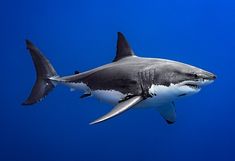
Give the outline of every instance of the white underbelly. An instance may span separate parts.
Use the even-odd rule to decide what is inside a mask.
[[[135,106],[138,107],[142,108],[153,107],[158,107],[173,101],[173,99],[169,97],[165,96],[162,97],[158,96],[152,96],[154,97],[150,97],[145,100],[144,100],[140,103],[137,105]]]
[[[170,85],[169,87],[161,85],[152,85],[148,92],[153,97],[150,97],[137,104],[136,107],[156,107],[161,106],[165,104],[169,103],[179,98],[178,95],[183,94],[181,93],[186,93],[188,94],[190,89],[187,87],[179,87],[175,85]],[[111,103],[112,104],[116,104],[121,100],[127,96],[127,95],[122,93],[118,91],[112,90],[95,90],[97,91],[92,91],[92,95],[105,102]]]
[[[121,100],[127,96],[127,95],[122,93],[118,91],[112,90],[95,90],[97,91],[92,91],[92,95],[99,99],[99,100],[112,104],[116,104]],[[148,98],[137,105],[135,106],[138,108],[155,107],[160,106],[164,104],[172,101],[170,97],[166,96],[154,96],[149,98]]]
[[[121,100],[126,97],[126,95],[118,91],[112,90],[94,90],[96,91],[92,91],[91,94],[95,97],[102,101],[112,104],[116,104]]]
[[[160,85],[152,85],[150,89],[149,88],[149,93],[153,96],[144,100],[137,105],[135,106],[138,107],[155,107],[160,106],[167,103],[171,102],[178,98],[177,95],[186,92],[184,93],[188,93],[189,92],[187,87],[177,87],[176,85],[172,85],[168,87]],[[77,89],[83,90],[86,93],[91,93],[92,96],[94,96],[100,100],[111,104],[116,104],[121,100],[125,98],[128,94],[124,94],[118,91],[112,90],[96,90],[92,91],[86,84],[82,83],[70,83],[65,85],[69,86],[72,89],[76,90]]]

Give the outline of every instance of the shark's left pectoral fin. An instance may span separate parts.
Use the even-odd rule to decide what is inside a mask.
[[[143,97],[141,96],[133,96],[135,97],[131,97],[131,98],[119,103],[109,112],[103,116],[90,123],[91,125],[94,124],[104,121],[118,115],[119,114],[129,109],[143,100]]]
[[[173,124],[176,120],[176,115],[175,106],[174,102],[158,107],[157,109],[161,115],[166,121],[168,124]]]

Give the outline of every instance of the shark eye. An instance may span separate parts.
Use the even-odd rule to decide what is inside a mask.
[[[195,73],[189,73],[187,74],[189,77],[198,78],[198,75]]]

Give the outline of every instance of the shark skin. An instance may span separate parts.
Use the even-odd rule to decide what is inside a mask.
[[[74,75],[64,76],[63,77],[59,76],[49,61],[44,55],[33,43],[26,39],[26,45],[33,60],[36,72],[36,81],[29,96],[23,104],[24,105],[31,105],[40,101],[55,87],[60,84],[68,86],[72,90],[81,90],[85,93],[79,98],[84,98],[94,96],[102,101],[107,102],[115,106],[110,112],[90,123],[91,124],[95,124],[106,120],[116,116],[132,108],[145,107],[155,107],[162,117],[170,124],[174,123],[176,120],[175,105],[174,101],[180,98],[198,93],[202,87],[211,83],[217,78],[214,74],[194,66],[171,60],[155,58],[146,58],[136,56],[123,34],[118,32],[117,48],[115,57],[112,62],[90,70],[85,72],[81,72],[75,71]]]

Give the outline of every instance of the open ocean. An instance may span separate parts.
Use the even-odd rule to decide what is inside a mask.
[[[42,0],[38,1],[26,0],[11,0],[5,1],[1,0],[0,5],[0,78],[1,87],[0,100],[0,161],[235,161],[235,155],[235,50],[235,0],[175,0],[129,1],[125,0],[109,1],[76,0],[56,1]],[[93,97],[84,99],[79,98],[82,93],[78,91],[72,92],[64,86],[58,86],[41,102],[32,106],[22,106],[21,104],[28,96],[35,79],[34,67],[29,54],[25,46],[25,39],[29,39],[37,45],[49,59],[61,76],[73,74],[75,70],[85,71],[112,61],[115,55],[117,35],[118,30],[123,32],[137,56],[171,59],[190,64],[217,74],[217,78],[214,83],[202,89],[200,93],[176,102],[177,122],[169,126],[155,109],[142,109],[130,110],[117,117],[97,125],[88,125],[91,121],[104,114],[111,109],[111,105],[101,102]]]

